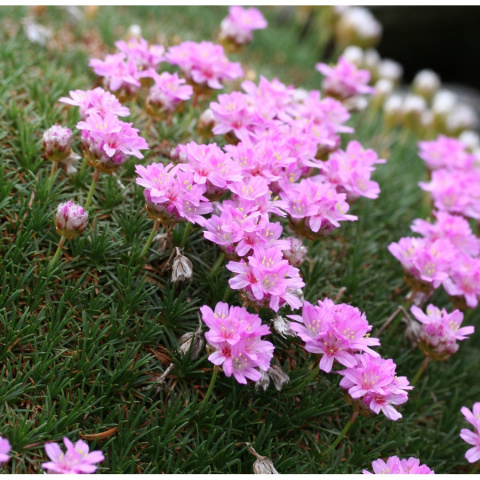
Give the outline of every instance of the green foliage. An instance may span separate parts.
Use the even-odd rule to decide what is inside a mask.
[[[220,373],[208,404],[201,404],[213,371],[204,351],[196,361],[179,351],[178,337],[198,328],[198,307],[224,300],[239,303],[238,295],[228,289],[229,274],[216,246],[204,240],[202,233],[194,228],[183,245],[184,226],[177,226],[172,240],[193,261],[194,277],[191,285],[175,286],[161,270],[169,255],[154,242],[144,259],[136,261],[154,223],[144,215],[142,190],[134,184],[134,159],[115,176],[101,175],[95,194],[90,229],[79,238],[66,243],[62,258],[49,273],[48,267],[58,241],[52,220],[58,202],[71,198],[85,202],[91,180],[91,171],[69,177],[59,169],[51,193],[46,186],[51,165],[42,158],[41,135],[56,121],[73,128],[78,120],[76,109],[60,105],[57,100],[71,89],[91,87],[95,79],[87,65],[89,56],[106,54],[132,23],[139,23],[146,38],[210,39],[225,15],[226,7],[129,7],[101,8],[97,17],[76,24],[64,9],[49,7],[41,21],[54,30],[55,46],[47,48],[28,42],[20,22],[27,9],[2,7],[0,14],[0,144],[0,351],[1,373],[0,396],[1,434],[11,440],[13,457],[3,470],[18,473],[41,473],[45,442],[119,429],[109,438],[89,442],[92,449],[102,448],[106,457],[99,471],[107,473],[250,473],[254,459],[244,445],[249,441],[260,454],[269,456],[281,473],[358,473],[380,456],[416,456],[440,474],[469,471],[464,456],[467,447],[458,435],[463,425],[459,407],[480,400],[478,332],[447,363],[431,364],[401,411],[404,417],[394,424],[382,416],[359,417],[337,449],[324,455],[352,414],[342,395],[337,376],[319,373],[314,357],[304,352],[300,340],[273,335],[277,361],[292,378],[282,391],[256,392],[252,384],[243,387]],[[407,234],[411,219],[429,213],[417,184],[425,174],[412,136],[401,143],[399,131],[387,131],[379,115],[367,110],[350,121],[360,141],[389,159],[375,174],[383,192],[378,200],[357,200],[351,211],[360,218],[322,241],[309,242],[309,261],[302,266],[306,300],[313,301],[326,295],[334,298],[344,286],[343,300],[364,310],[377,331],[406,294],[400,266],[387,251],[387,244]],[[312,68],[321,55],[314,32],[299,43],[300,26],[281,20],[277,10],[265,8],[270,27],[256,34],[254,44],[238,59],[259,73],[310,88],[319,88],[319,76]],[[131,119],[153,146],[144,162],[162,160],[161,142],[171,145],[194,138],[193,110],[186,108],[176,124],[147,129],[139,106],[131,104]],[[394,358],[398,373],[412,378],[423,359],[419,351],[412,350],[403,335],[404,325],[395,323],[382,334],[381,355]],[[174,366],[163,389],[155,382],[172,362]],[[447,299],[438,292],[434,301],[447,305]],[[470,312],[467,323],[474,323],[479,312]],[[260,312],[266,321],[272,314]]]

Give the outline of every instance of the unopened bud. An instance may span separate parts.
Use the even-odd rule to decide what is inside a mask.
[[[290,244],[290,249],[283,251],[283,256],[292,266],[297,267],[303,263],[306,258],[307,252],[307,247],[303,243],[301,239],[297,237],[289,237],[286,239]]]
[[[363,111],[368,105],[368,100],[363,96],[358,95],[346,99],[343,102],[344,107],[350,112],[356,112]]]
[[[267,372],[270,378],[273,382],[277,391],[281,391],[285,384],[289,383],[290,379],[289,377],[281,367],[274,365],[273,364]]]
[[[65,166],[67,175],[72,175],[78,172],[77,171],[76,165],[81,158],[81,156],[73,152],[64,160],[63,165]]]
[[[132,39],[140,39],[142,36],[142,30],[140,26],[136,24],[133,24],[128,28],[126,38],[127,36],[127,40]]]
[[[57,233],[62,236],[71,239],[78,237],[86,228],[88,224],[88,213],[84,208],[70,200],[67,202],[59,205],[55,216],[55,224]]]
[[[425,99],[421,96],[412,94],[408,94],[405,98],[403,106],[404,117],[406,122],[407,126],[413,129],[417,129],[422,123],[422,117],[424,113],[427,109],[427,105]]]
[[[51,161],[60,162],[64,161],[70,154],[73,140],[73,134],[69,128],[65,128],[57,124],[44,132],[43,139],[43,145],[46,158]]]
[[[193,272],[193,267],[192,263],[186,256],[182,255],[179,248],[175,247],[176,252],[176,256],[173,262],[172,271],[171,282],[176,283],[191,279]]]
[[[379,79],[384,78],[392,81],[395,85],[399,83],[402,77],[403,73],[403,67],[399,63],[394,61],[390,59],[383,59],[380,63],[377,69],[377,74]]]
[[[381,61],[381,58],[377,50],[370,48],[372,49],[367,49],[364,53],[364,58],[362,67],[370,71],[372,79],[376,79],[378,77],[377,72],[379,66]]]
[[[360,7],[352,7],[345,11],[337,22],[335,35],[338,43],[345,46],[350,45],[357,45],[364,48],[374,46],[378,43],[382,32],[382,26],[366,8]]]
[[[436,116],[446,116],[450,111],[454,109],[457,104],[458,100],[457,95],[452,92],[448,90],[440,90],[434,95],[432,102],[432,110]]]
[[[446,117],[445,126],[447,134],[452,135],[459,135],[462,131],[467,130],[475,129],[478,123],[478,118],[476,113],[473,107],[469,105],[465,104],[461,104],[456,106]]]
[[[251,445],[247,442],[249,452],[257,458],[253,465],[253,470],[254,474],[277,474],[279,473],[275,468],[272,461],[267,457],[259,455]]]
[[[273,329],[284,338],[287,336],[296,336],[296,334],[292,331],[290,326],[290,322],[281,316],[279,315],[278,315],[273,318],[272,323]]]
[[[198,120],[197,127],[198,133],[202,136],[206,138],[212,137],[213,135],[212,131],[215,125],[215,119],[212,109],[208,108],[201,114]]]
[[[412,88],[413,92],[423,97],[428,100],[432,98],[439,89],[441,85],[440,77],[433,71],[427,69],[421,71],[417,73],[412,82]]]
[[[343,51],[342,57],[346,58],[349,62],[360,68],[362,67],[364,60],[364,51],[359,47],[355,45],[350,45]]]
[[[387,98],[383,106],[383,110],[385,119],[388,126],[392,127],[399,124],[403,121],[403,99],[401,95],[397,94],[393,94]]]
[[[459,139],[466,147],[469,151],[473,152],[480,148],[480,137],[478,133],[474,131],[470,130],[465,130],[459,135]]]
[[[394,84],[391,80],[385,79],[379,79],[374,86],[375,92],[373,95],[373,103],[377,108],[382,106],[389,95],[391,95],[394,89]]]

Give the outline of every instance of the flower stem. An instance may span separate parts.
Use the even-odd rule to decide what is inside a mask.
[[[92,200],[94,191],[100,174],[100,170],[95,169],[92,180],[92,182],[88,195],[84,209],[88,211]]]
[[[219,255],[219,256],[211,271],[209,275],[210,278],[214,277],[218,270],[222,264],[225,258],[225,256],[223,252]]]
[[[151,233],[146,243],[139,256],[139,258],[142,258],[147,252],[150,247],[154,237],[160,225],[160,220],[156,219],[153,226]]]
[[[56,162],[52,162],[51,170],[48,183],[48,192],[50,193],[55,175],[56,172],[58,167],[58,163]]]
[[[479,466],[479,462],[478,461],[470,473],[471,474],[475,474],[478,470]]]
[[[345,436],[351,426],[354,422],[358,415],[358,411],[355,411],[337,438],[334,442],[327,450],[325,453],[326,454],[335,449]]]
[[[208,389],[204,398],[201,403],[204,404],[206,403],[212,392],[215,384],[216,379],[218,374],[219,368],[218,366],[214,366],[213,373]]]
[[[418,370],[411,383],[411,385],[415,385],[425,370],[431,359],[429,358],[431,357],[425,357],[425,358]]]
[[[78,174],[81,178],[84,174],[86,169],[87,163],[87,159],[85,155],[83,158],[81,167],[78,173]]]
[[[49,265],[47,271],[47,273],[51,273],[50,272],[62,253],[62,248],[65,242],[66,238],[67,237],[61,236],[56,252]]]
[[[190,232],[192,227],[192,223],[188,222],[187,222],[181,242],[180,247],[182,248],[184,247],[186,243]]]

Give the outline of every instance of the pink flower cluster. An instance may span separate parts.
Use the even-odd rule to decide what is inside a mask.
[[[261,12],[255,8],[244,8],[240,6],[231,6],[229,9],[229,14],[221,23],[219,37],[220,41],[228,41],[232,42],[237,46],[242,46],[250,43],[253,37],[252,33],[254,30],[265,29],[268,24]]]
[[[222,82],[226,80],[234,80],[243,76],[243,72],[240,63],[233,62],[229,62],[221,45],[217,45],[207,41],[203,41],[199,43],[191,41],[187,41],[178,45],[170,47],[165,56],[165,60],[171,64],[178,66],[189,81],[201,87],[208,87],[212,89],[219,89],[223,88]]]
[[[419,182],[420,187],[424,190],[431,193],[435,207],[439,210],[463,215],[463,216],[480,220],[480,191],[478,187],[480,180],[480,165],[476,156],[468,151],[468,147],[460,140],[440,135],[437,140],[426,142],[419,142],[420,151],[419,155],[425,162],[431,172],[431,182]]]
[[[247,379],[258,381],[262,376],[259,369],[266,372],[269,368],[273,354],[274,347],[272,343],[260,338],[271,333],[269,327],[262,324],[260,317],[255,314],[251,314],[244,308],[229,305],[220,301],[216,306],[214,311],[206,305],[200,308],[203,322],[210,328],[205,336],[209,344],[215,350],[208,358],[213,364],[221,366],[226,376],[230,377],[233,373],[234,378],[241,384],[247,384]]]
[[[377,414],[382,411],[387,418],[396,421],[402,415],[393,407],[408,401],[407,390],[412,389],[406,377],[397,377],[395,371],[396,366],[391,359],[385,360],[370,347],[380,345],[379,339],[370,337],[371,328],[364,313],[352,306],[345,304],[336,305],[326,297],[323,301],[318,301],[318,307],[305,301],[301,315],[288,315],[292,320],[290,327],[305,343],[305,351],[322,355],[319,366],[325,372],[330,373],[335,361],[347,368],[336,372],[344,377],[339,384],[347,391],[352,400],[363,410],[368,409]]]
[[[120,41],[115,43],[119,53],[107,55],[104,61],[94,58],[90,60],[89,65],[97,75],[104,77],[105,86],[114,92],[119,92],[119,94],[128,98],[134,96],[140,88],[142,78],[150,77],[164,59],[164,47],[160,45],[155,45],[149,46],[147,41],[142,38],[132,38],[128,42]]]
[[[371,94],[375,92],[374,88],[368,86],[370,79],[370,72],[367,70],[360,70],[352,63],[348,61],[345,57],[341,56],[338,61],[337,65],[332,67],[323,63],[316,64],[316,69],[324,75],[323,86],[323,90],[327,95],[344,100],[348,99],[355,96],[363,94]]]
[[[411,307],[411,312],[422,325],[421,332],[419,338],[419,345],[422,351],[428,356],[438,360],[444,360],[457,351],[459,347],[457,341],[465,340],[467,336],[474,333],[474,326],[469,326],[460,328],[463,320],[463,314],[458,309],[449,314],[445,308],[441,310],[430,303],[425,314],[421,309],[415,305]]]
[[[63,440],[66,449],[65,453],[57,443],[46,443],[45,449],[50,461],[42,464],[42,468],[50,473],[59,474],[93,474],[98,468],[95,464],[102,462],[105,459],[103,454],[100,450],[89,452],[89,446],[83,440],[79,440],[74,444],[65,436]]]
[[[8,455],[11,449],[11,446],[8,440],[9,439],[4,438],[0,436],[0,465],[9,461],[10,457],[9,455]]]
[[[479,462],[480,458],[480,402],[476,402],[473,406],[473,412],[466,407],[462,407],[461,412],[469,423],[474,427],[473,431],[466,429],[461,429],[460,436],[467,444],[474,446],[468,450],[465,455],[466,459],[471,463]]]
[[[423,238],[409,237],[401,238],[398,243],[392,242],[388,248],[391,254],[400,261],[407,276],[406,278],[413,290],[424,290],[428,292],[442,285],[450,296],[454,299],[464,297],[467,306],[473,308],[477,307],[480,296],[480,240],[473,233],[467,220],[462,217],[441,211],[433,213],[436,218],[436,223],[430,223],[420,219],[414,221],[411,228],[415,232],[422,234]]]
[[[386,462],[381,459],[372,462],[372,468],[375,474],[433,474],[436,473],[425,464],[421,465],[419,460],[413,457],[406,459],[401,459],[397,456],[393,456],[388,458]],[[363,470],[362,474],[372,474],[367,470]]]

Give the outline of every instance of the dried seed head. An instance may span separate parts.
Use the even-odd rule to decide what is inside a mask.
[[[272,323],[273,329],[279,334],[283,337],[288,336],[296,336],[296,334],[291,330],[290,326],[290,322],[278,314],[277,316],[273,318]]]
[[[418,344],[422,330],[422,327],[420,323],[409,316],[403,316],[402,320],[407,326],[405,331],[405,335],[410,342],[413,348],[416,348]]]
[[[265,392],[270,383],[270,378],[267,372],[266,372],[262,370],[260,372],[262,376],[261,377],[255,384],[255,388],[258,392],[262,388]]]
[[[203,349],[204,345],[204,339],[202,333],[202,329],[200,325],[199,328],[194,332],[189,332],[180,337],[179,342],[180,347],[180,351],[186,356],[190,350],[190,356],[192,360],[196,360],[200,354]]]
[[[174,283],[185,281],[191,279],[193,274],[193,266],[191,261],[185,256],[181,254],[180,249],[176,246],[176,256],[173,262],[172,271],[171,281]]]
[[[253,470],[254,474],[277,474],[279,473],[275,468],[272,461],[267,457],[259,455],[248,442],[246,444],[248,447],[249,452],[257,458],[253,465]]]
[[[74,175],[78,170],[76,167],[76,165],[81,158],[81,156],[73,152],[61,163],[65,166],[67,175]]]
[[[212,110],[209,108],[203,112],[199,117],[197,125],[197,129],[200,135],[206,138],[212,137],[213,135],[212,131],[215,125],[215,118]]]
[[[159,253],[163,253],[167,248],[168,238],[167,240],[167,235],[166,233],[163,233],[156,235],[153,240],[153,242],[158,242],[157,250]]]
[[[289,383],[290,379],[289,377],[281,367],[273,365],[267,372],[270,378],[273,382],[277,391],[281,391],[283,386],[288,383]]]

